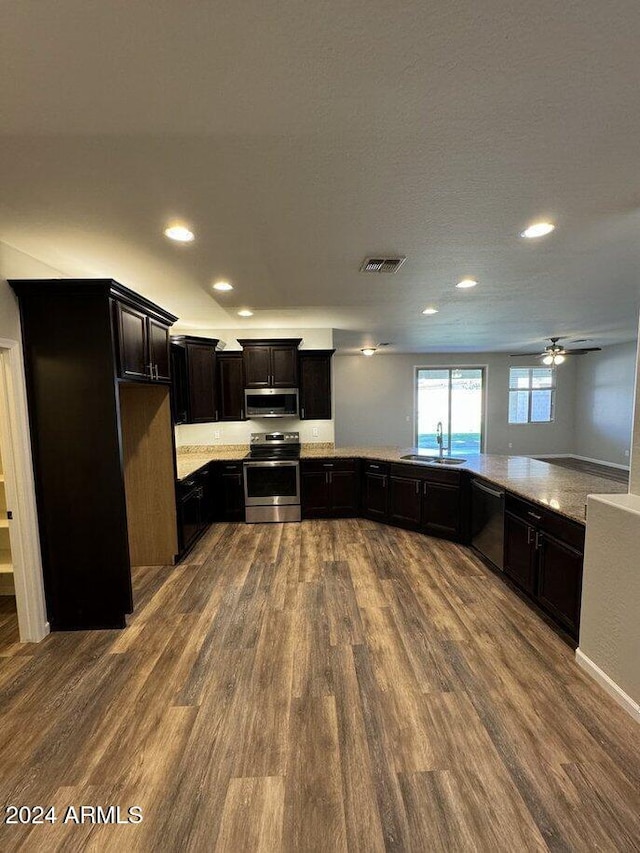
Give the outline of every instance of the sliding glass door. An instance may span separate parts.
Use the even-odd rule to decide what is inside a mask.
[[[416,447],[439,452],[436,436],[438,423],[442,423],[445,454],[450,451],[452,455],[461,456],[483,452],[484,368],[416,368]]]

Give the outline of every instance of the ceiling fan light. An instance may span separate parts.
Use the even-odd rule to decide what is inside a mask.
[[[554,356],[550,354],[547,354],[542,360],[544,365],[550,365],[554,364]]]
[[[375,347],[366,347],[361,349],[362,354],[365,356],[371,356],[375,353],[377,348]]]
[[[562,364],[565,360],[565,356],[560,353],[555,355],[554,359],[554,363],[557,365]]]

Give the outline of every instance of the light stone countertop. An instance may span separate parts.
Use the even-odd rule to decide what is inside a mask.
[[[595,475],[574,471],[525,456],[511,456],[487,454],[468,456],[464,464],[451,466],[451,470],[465,470],[481,476],[486,481],[584,524],[587,499],[588,494],[626,494],[629,490],[624,484]],[[356,458],[410,465],[421,464],[400,457],[415,451],[411,448],[354,446],[337,448],[325,445],[302,445],[301,459],[326,458]],[[211,461],[241,461],[247,454],[247,445],[179,448],[177,456],[178,479],[184,479]]]

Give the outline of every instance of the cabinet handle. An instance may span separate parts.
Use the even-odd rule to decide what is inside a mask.
[[[531,527],[527,525],[527,544],[530,545],[532,540],[532,529]]]
[[[387,484],[387,477],[388,476],[384,475],[382,477],[382,487],[385,488],[386,488]]]
[[[240,413],[240,420],[244,420],[244,408],[241,408]]]
[[[535,536],[535,548],[537,549],[541,549],[543,544],[540,538],[542,534],[538,531]]]
[[[332,468],[334,464],[335,463],[323,463],[323,467],[328,468]]]
[[[327,472],[325,472],[325,484],[328,484],[329,482],[329,473]]]
[[[371,464],[369,465],[370,469],[374,470],[378,470],[380,467],[379,465]]]
[[[301,409],[301,419],[305,419],[305,409],[303,406]]]
[[[153,368],[154,366],[152,362],[145,366],[149,369],[149,374],[151,379],[155,378],[154,377]]]
[[[528,511],[528,515],[532,518],[537,521],[541,521],[542,517],[542,516],[530,511]]]
[[[424,482],[423,494],[426,496],[427,494],[428,483],[426,482]]]
[[[419,495],[420,493],[420,482],[418,481],[416,481],[416,494]]]
[[[217,422],[219,418],[218,417],[218,410],[215,410],[215,419]]]

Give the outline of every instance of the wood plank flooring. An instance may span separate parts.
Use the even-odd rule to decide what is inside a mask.
[[[576,666],[572,650],[466,548],[364,520],[334,520],[282,525],[216,524],[179,568],[142,568],[134,575],[136,611],[127,630],[55,634],[37,646],[20,646],[3,621],[7,641],[0,649],[0,803],[57,807],[56,824],[0,827],[1,851],[287,851],[628,851],[639,851],[640,728]],[[78,825],[61,821],[70,805],[120,806],[123,820],[128,807],[140,806],[145,819],[137,825]]]
[[[613,480],[623,484],[628,485],[629,481],[629,471],[604,464],[591,462],[572,457],[535,457],[542,461],[568,469]]]

